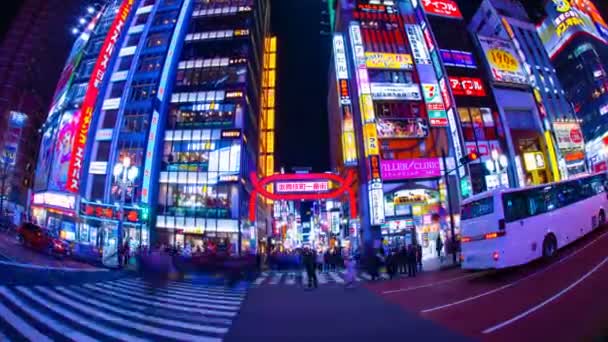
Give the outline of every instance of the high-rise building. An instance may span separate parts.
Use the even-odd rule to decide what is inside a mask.
[[[276,41],[269,36],[269,2],[261,0],[112,0],[96,14],[74,45],[63,73],[45,127],[37,169],[32,213],[35,219],[81,247],[77,250],[105,246],[104,252],[115,250],[117,242],[128,241],[135,245],[156,243],[207,245],[211,248],[229,249],[231,253],[255,251],[259,235],[266,231],[265,223],[266,203],[257,202],[259,223],[247,221],[251,172],[264,174],[274,167],[274,90]]]
[[[393,244],[408,244],[418,240],[423,246],[424,258],[431,255],[436,236],[447,232],[447,209],[457,210],[460,181],[469,177],[465,167],[456,168],[456,161],[465,154],[456,118],[456,110],[450,90],[450,83],[440,60],[439,48],[430,34],[430,27],[420,1],[366,1],[344,0],[337,3],[334,38],[334,56],[330,70],[329,115],[333,166],[338,170],[353,169],[357,174],[356,191],[360,214],[359,222],[351,223],[348,232],[356,234],[367,250],[378,245],[383,238]],[[447,185],[442,170],[446,171],[444,164],[453,171]]]
[[[11,203],[10,207],[18,212],[26,207],[28,189],[32,186],[33,172],[40,141],[37,132],[45,119],[52,96],[53,86],[60,71],[69,44],[70,32],[70,23],[75,23],[80,11],[84,11],[81,4],[59,0],[26,0],[20,5],[15,17],[8,25],[0,46],[0,79],[2,80],[0,88],[0,149],[2,153],[0,177],[3,178],[0,193],[4,197],[1,201],[5,209],[7,202]]]
[[[540,115],[540,126],[544,136],[540,141],[545,140],[551,168],[557,167],[559,171],[552,170],[555,179],[563,179],[586,171],[584,147],[584,143],[579,121],[576,117],[552,63],[537,32],[536,27],[530,20],[522,3],[516,0],[484,0],[471,21],[470,27],[473,32],[488,37],[495,37],[508,41],[513,45],[526,73],[536,106]]]
[[[557,71],[557,75],[563,86],[568,99],[572,104],[578,118],[582,120],[582,129],[586,144],[586,155],[589,166],[593,171],[605,170],[608,157],[604,141],[608,134],[608,86],[608,26],[591,0],[552,0],[545,3],[546,18],[538,25],[537,29],[546,50]]]
[[[524,7],[516,0],[487,0],[482,3],[469,24],[470,31],[477,36],[478,47],[483,55],[488,70],[487,77],[491,82],[491,89],[496,100],[507,140],[509,158],[515,171],[511,181],[513,186],[525,186],[559,180],[561,176],[553,137],[550,131],[551,127],[546,108],[539,90],[534,91],[534,86],[538,83],[547,98],[554,97],[556,88],[561,94],[561,89],[553,82],[554,76],[550,63],[537,53],[542,46],[533,36],[532,27],[524,21],[527,17]],[[550,102],[551,108],[558,105],[568,110],[567,105],[560,98]],[[531,53],[537,54],[533,57],[524,55],[524,49],[533,49]],[[555,116],[561,118],[564,114],[560,109],[552,111]],[[513,22],[516,26],[512,30],[509,22]],[[514,31],[518,35],[510,37]]]

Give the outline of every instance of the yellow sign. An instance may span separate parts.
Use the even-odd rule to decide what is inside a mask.
[[[559,37],[563,36],[566,31],[570,28],[574,26],[578,26],[585,25],[585,24],[582,18],[578,17],[569,17],[559,23],[556,28],[556,33],[558,37]]]
[[[353,131],[344,131],[342,135],[343,153],[343,157],[344,163],[348,165],[351,164],[356,164],[357,160],[356,145],[354,133]]]
[[[374,122],[373,121],[375,117],[373,103],[372,99],[371,94],[362,94],[360,97],[360,105],[362,118],[364,123]]]
[[[372,123],[364,124],[364,129],[365,149],[365,153],[366,157],[373,155],[379,155],[379,141],[377,135],[377,131],[376,124]]]
[[[569,2],[569,0],[553,0],[554,3],[558,12],[563,13],[567,12],[571,10],[571,6]]]
[[[399,54],[385,53],[369,52],[365,52],[366,62],[367,68],[374,69],[392,69],[403,70],[401,69],[409,70],[413,68],[413,62],[411,54]]]
[[[546,169],[546,165],[545,158],[542,152],[526,152],[528,153],[524,153],[524,162],[526,170],[529,171],[542,170]]]
[[[489,50],[487,54],[489,62],[496,68],[502,71],[517,72],[520,68],[519,63],[516,57],[511,54],[511,53],[501,49],[494,48]]]

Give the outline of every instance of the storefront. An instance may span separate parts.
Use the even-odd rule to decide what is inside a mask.
[[[77,239],[77,233],[76,224],[77,222],[75,208],[75,196],[66,194],[47,192],[42,193],[38,193],[34,195],[31,207],[31,217],[33,222],[41,226],[49,229],[58,236],[64,240],[72,242]]]

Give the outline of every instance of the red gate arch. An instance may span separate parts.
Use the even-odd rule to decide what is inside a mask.
[[[249,208],[249,218],[251,222],[255,222],[256,212],[256,203],[257,195],[259,194],[266,198],[273,200],[315,200],[336,198],[345,194],[349,197],[350,217],[354,219],[357,217],[357,207],[355,201],[355,195],[351,189],[355,175],[353,170],[349,170],[344,178],[336,174],[326,173],[290,174],[276,174],[258,179],[256,172],[251,172],[250,177],[253,187],[250,197]],[[317,193],[303,193],[295,191],[283,194],[272,193],[265,189],[266,185],[273,183],[284,181],[318,181],[321,180],[327,180],[337,183],[339,187],[325,192]]]

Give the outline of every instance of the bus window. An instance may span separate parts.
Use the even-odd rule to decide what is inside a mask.
[[[461,219],[463,220],[470,219],[481,216],[490,214],[494,212],[493,203],[493,197],[491,197],[482,199],[463,205]]]
[[[505,216],[505,221],[510,222],[526,218],[528,215],[528,205],[526,195],[524,192],[516,192],[512,193],[508,193],[503,195],[503,204]]]
[[[580,200],[581,194],[581,189],[577,181],[571,181],[556,185],[556,192],[557,200],[559,207],[563,207],[574,203]]]
[[[526,195],[529,200],[528,215],[532,216],[548,212],[556,208],[557,204],[552,187],[548,186],[548,187],[526,191]]]

